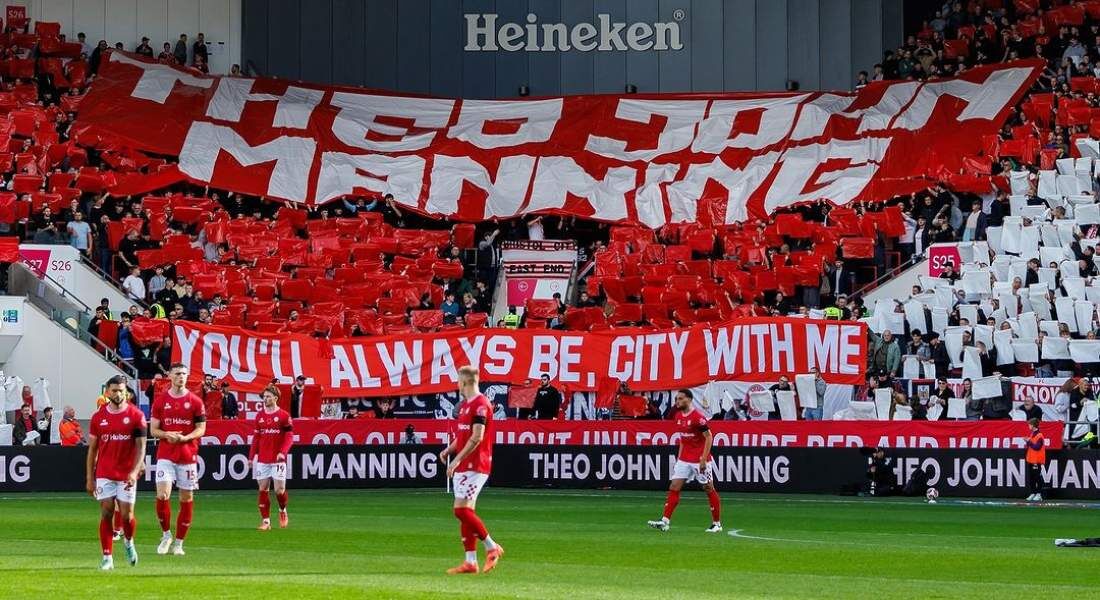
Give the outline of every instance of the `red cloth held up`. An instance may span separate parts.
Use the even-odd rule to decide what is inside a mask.
[[[845,258],[873,258],[874,254],[874,239],[863,237],[849,237],[841,240],[841,246],[842,252]]]
[[[514,385],[509,387],[508,394],[508,404],[510,408],[519,409],[529,409],[533,408],[538,389],[538,386],[528,381],[528,385]]]

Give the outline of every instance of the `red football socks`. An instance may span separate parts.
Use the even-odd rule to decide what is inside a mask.
[[[267,490],[258,492],[258,506],[260,514],[263,519],[269,519],[270,515],[270,498]]]
[[[287,509],[288,499],[288,491],[284,491],[276,494],[277,503],[281,511]]]
[[[122,516],[120,510],[115,510],[113,520],[113,527],[114,531],[118,531],[123,530]]]
[[[673,491],[671,489],[668,493],[663,514],[664,518],[670,519],[674,512],[680,500],[680,491]]]
[[[133,540],[136,529],[136,515],[131,514],[130,519],[122,522],[122,528],[125,540]]]
[[[157,498],[155,502],[155,511],[162,530],[164,533],[170,531],[171,525],[171,505],[170,500]]]
[[[476,535],[477,539],[484,540],[488,535],[486,528],[481,520],[473,509],[466,507],[454,508],[454,513],[457,518],[470,529],[470,532]]]
[[[468,552],[476,551],[477,547],[477,538],[474,533],[465,522],[460,521],[460,531],[464,550]]]
[[[108,517],[101,517],[99,529],[99,536],[103,555],[111,555],[113,550],[113,527],[112,518]]]
[[[179,514],[176,523],[177,528],[175,538],[179,540],[184,540],[191,525],[193,513],[193,501],[187,502],[180,502],[179,509]]]
[[[720,522],[721,504],[717,491],[712,489],[707,493],[713,523]]]

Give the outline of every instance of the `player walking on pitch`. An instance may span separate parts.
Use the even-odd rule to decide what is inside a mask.
[[[193,492],[199,488],[196,459],[199,439],[205,434],[206,426],[205,408],[201,399],[185,387],[188,374],[187,367],[177,362],[169,368],[170,388],[155,397],[151,413],[151,434],[159,440],[156,455],[156,512],[163,534],[157,549],[158,554],[184,555],[183,542],[191,525],[193,516]],[[174,541],[171,531],[171,507],[170,500],[173,483],[179,488],[179,512],[176,523],[176,532]]]
[[[648,521],[648,526],[666,532],[670,526],[670,520],[679,502],[681,489],[687,480],[696,480],[701,484],[708,497],[713,524],[705,531],[709,533],[718,533],[722,531],[720,519],[720,499],[714,486],[713,477],[714,463],[710,455],[712,440],[707,418],[697,409],[693,407],[693,393],[687,389],[677,391],[674,401],[675,405],[675,422],[680,435],[680,447],[673,471],[662,519]]]
[[[270,531],[270,498],[268,490],[273,485],[279,508],[279,528],[286,528],[289,522],[287,513],[288,493],[286,489],[287,469],[287,455],[293,443],[292,422],[290,414],[278,406],[279,394],[277,388],[269,387],[262,392],[264,407],[255,417],[255,430],[249,454],[250,462],[253,466],[253,475],[259,485],[258,506],[262,520],[258,529],[262,531]]]
[[[486,549],[486,561],[483,574],[493,570],[505,550],[493,541],[475,510],[478,495],[489,478],[492,457],[493,409],[491,402],[479,391],[477,367],[465,366],[458,370],[460,405],[457,419],[458,435],[438,456],[445,464],[450,456],[454,460],[448,464],[447,475],[452,481],[454,496],[454,514],[459,521],[462,540],[465,551],[465,560],[460,566],[449,569],[448,574],[475,574],[479,572],[477,557],[477,540],[481,540]]]
[[[125,380],[119,375],[108,380],[106,384],[107,403],[91,417],[86,464],[86,490],[101,504],[101,516],[99,534],[102,552],[101,570],[113,570],[113,517],[117,506],[122,516],[121,523],[127,557],[132,566],[136,566],[138,557],[133,540],[136,523],[133,513],[137,482],[144,461],[146,442],[146,423],[142,411],[126,401]]]

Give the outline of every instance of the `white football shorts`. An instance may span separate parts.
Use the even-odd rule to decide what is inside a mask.
[[[712,458],[708,462],[706,471],[701,471],[697,462],[689,462],[678,460],[675,463],[672,474],[671,479],[675,479],[694,480],[701,484],[708,484],[712,479],[712,473],[716,466]]]
[[[199,486],[198,484],[197,463],[185,464],[178,464],[165,459],[159,459],[156,464],[156,472],[155,481],[159,484],[163,482],[175,484],[178,489],[185,490],[197,490]]]
[[[489,478],[488,474],[471,471],[455,472],[452,481],[452,487],[455,498],[469,501],[476,502],[478,496]]]
[[[95,482],[95,499],[99,501],[114,499],[121,503],[133,505],[136,500],[137,485],[130,485],[128,481],[119,481],[102,478],[97,478]]]

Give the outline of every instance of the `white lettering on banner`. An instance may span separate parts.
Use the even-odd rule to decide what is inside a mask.
[[[546,209],[563,208],[569,195],[586,198],[594,210],[592,218],[615,221],[627,217],[626,194],[636,186],[636,169],[629,167],[619,167],[608,169],[603,179],[594,179],[570,157],[546,157],[538,160],[531,196],[526,210],[530,212]]]
[[[250,337],[245,341],[246,347],[244,357],[244,362],[247,366],[243,371],[241,368],[240,351],[241,336],[234,335],[229,337],[229,351],[230,355],[229,364],[229,371],[230,375],[235,381],[243,383],[248,383],[254,380],[256,376],[256,358],[255,354],[256,346],[256,340]]]
[[[330,104],[339,109],[334,118],[332,131],[339,140],[350,146],[367,150],[391,152],[421,150],[427,148],[449,121],[456,101],[448,99],[431,99],[402,97],[396,102],[394,97],[344,92],[334,92]],[[402,126],[377,121],[379,117],[412,122],[409,126]],[[372,134],[400,138],[396,140],[370,139]],[[429,131],[410,133],[413,129]]]
[[[320,90],[289,86],[283,95],[265,94],[254,94],[250,91],[257,80],[249,78],[226,77],[218,79],[218,84],[206,111],[206,116],[216,119],[235,122],[239,122],[247,102],[277,102],[272,124],[275,127],[281,127],[305,129],[315,109],[324,96],[324,92]]]
[[[431,368],[431,382],[434,384],[440,383],[445,375],[452,383],[458,383],[458,377],[456,365],[451,355],[451,349],[446,340],[437,339],[432,341],[433,349],[433,358]]]
[[[692,151],[714,154],[720,153],[727,148],[763,149],[788,138],[800,106],[810,95],[803,94],[795,96],[768,99],[722,100],[712,102],[707,115],[700,123],[692,147]],[[734,123],[738,116],[748,112],[760,113],[759,124],[753,132],[734,127]]]
[[[346,351],[342,345],[335,345],[333,348],[333,357],[330,362],[330,379],[331,385],[335,388],[341,387],[346,383],[351,387],[356,388],[360,387],[358,375],[352,366]]]
[[[157,63],[149,63],[134,59],[119,52],[110,52],[110,61],[117,62],[137,67],[142,70],[142,74],[130,95],[134,97],[152,101],[161,104],[165,103],[177,83],[200,88],[210,88],[214,83],[214,79],[196,76],[169,66]]]
[[[197,121],[192,123],[180,152],[179,169],[188,176],[205,181],[212,180],[220,152],[225,151],[245,167],[275,161],[267,187],[267,193],[278,197],[301,202],[306,202],[310,170],[314,161],[316,143],[312,138],[283,136],[256,146],[251,146],[232,128]]]
[[[383,194],[392,194],[399,203],[415,207],[415,201],[420,195],[426,162],[422,157],[412,155],[396,157],[384,155],[355,155],[338,152],[323,152],[321,159],[321,167],[316,190],[317,200],[322,202],[367,191]]]
[[[508,336],[492,336],[489,340],[486,350],[486,355],[491,361],[484,363],[485,372],[492,375],[502,376],[506,375],[512,371],[514,360],[512,353],[516,347],[515,340]]]
[[[210,374],[219,379],[223,378],[228,374],[229,370],[228,340],[225,335],[218,333],[209,333],[203,337],[203,357],[202,370],[204,374]],[[217,356],[217,365],[213,364],[215,353]]]
[[[1015,92],[1031,73],[1030,69],[1010,68],[994,72],[980,84],[959,80],[952,80],[923,84],[917,92],[916,97],[891,125],[891,127],[913,130],[923,127],[933,112],[939,97],[945,95],[954,97],[966,102],[967,106],[958,116],[958,120],[979,119],[991,120],[1008,104]]]
[[[447,137],[465,141],[484,149],[515,146],[527,143],[539,143],[549,140],[559,121],[563,105],[561,97],[555,99],[524,101],[493,101],[463,100],[457,123],[447,129]],[[485,126],[491,122],[510,125],[515,130],[511,133],[493,134],[485,132]]]
[[[423,362],[423,341],[415,340],[411,342],[411,353],[405,341],[394,341],[392,352],[386,342],[380,342],[375,344],[389,378],[391,386],[397,388],[402,385],[403,379],[407,379],[410,384],[415,385],[420,384],[420,366]]]
[[[663,51],[684,49],[678,22],[635,23],[613,22],[609,14],[602,13],[595,15],[599,25],[583,21],[570,26],[563,23],[539,23],[537,15],[530,13],[526,15],[524,24],[509,22],[498,24],[499,15],[495,13],[466,13],[464,17],[466,24],[466,36],[465,51],[548,52],[578,50],[583,52],[594,51]]]
[[[865,138],[857,141],[832,141],[827,144],[804,146],[792,149],[784,153],[778,173],[767,190],[765,198],[765,209],[769,211],[813,200],[825,198],[839,205],[847,204],[858,196],[874,176],[891,142],[889,138]],[[848,159],[849,165],[837,170],[819,171],[818,167],[836,159]]]
[[[365,351],[363,346],[358,344],[353,347],[353,352],[356,358],[356,362],[361,378],[361,385],[365,388],[376,388],[381,387],[381,381],[379,377],[371,375],[365,356]]]
[[[533,175],[537,158],[532,156],[521,155],[502,158],[497,168],[495,179],[490,175],[488,169],[480,163],[468,157],[455,157],[438,155],[434,158],[431,175],[431,185],[425,210],[433,214],[453,214],[459,210],[459,199],[466,183],[486,192],[484,215],[486,219],[498,216],[510,216],[516,214],[523,203]]]
[[[440,99],[377,94],[270,80],[204,77],[114,52],[84,102],[77,129],[89,128],[103,140],[116,133],[140,150],[180,155],[180,170],[191,179],[228,189],[303,203],[322,203],[357,194],[387,194],[414,211],[469,221],[534,212],[581,214],[608,221],[638,223],[651,227],[709,219],[733,224],[793,204],[821,199],[840,205],[885,194],[916,178],[926,178],[928,170],[899,154],[921,146],[954,171],[961,156],[980,151],[973,141],[996,128],[996,118],[1039,72],[1037,61],[977,68],[952,81],[882,83],[851,93],[670,95],[649,99],[585,96],[499,101]],[[466,15],[475,46],[504,51],[573,49],[621,51],[637,42],[655,49],[680,45],[677,23],[619,23],[600,13],[594,23],[544,24],[529,14],[527,24],[503,23],[493,14]],[[242,117],[255,102],[276,103],[272,110],[251,111],[255,116],[270,115],[270,124]],[[146,122],[160,118],[172,121],[164,135],[149,134]],[[965,127],[973,136],[935,136],[955,124]],[[217,166],[223,149],[245,168]],[[583,198],[586,204],[576,206],[569,198]]]
[[[627,150],[628,140],[590,135],[586,140],[585,150],[606,157],[627,161],[640,160],[647,161],[661,155],[684,149],[690,146],[695,136],[695,125],[703,119],[709,101],[676,100],[672,101],[619,99],[616,106],[615,118],[636,123],[643,123],[649,125],[663,121],[664,126],[657,137],[657,148]]]
[[[187,331],[181,326],[175,324],[174,329],[175,333],[174,338],[174,344],[180,349],[180,361],[189,371],[192,370],[191,363],[194,350],[200,338],[200,332],[196,330]]]

